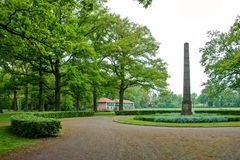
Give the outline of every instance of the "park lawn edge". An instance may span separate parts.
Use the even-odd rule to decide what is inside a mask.
[[[208,127],[240,127],[240,122],[223,122],[205,123],[175,123],[157,122],[144,121],[138,120],[133,120],[134,116],[123,116],[125,117],[114,118],[113,121],[116,122],[123,124],[135,125],[144,126],[148,126],[165,127]]]
[[[16,150],[24,148],[28,148],[28,147],[36,145],[42,142],[42,140],[40,139],[33,139],[22,137],[15,135],[10,132],[10,126],[0,126],[0,136],[1,140],[0,145],[0,155],[4,155]]]

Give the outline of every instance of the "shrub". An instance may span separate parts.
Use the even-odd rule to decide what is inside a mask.
[[[159,113],[161,114],[168,113],[179,113],[182,111],[178,110],[124,110],[122,111],[115,111],[115,114],[118,115],[147,115]]]
[[[156,115],[142,116],[137,116],[132,119],[146,121],[161,122],[178,123],[203,123],[220,122],[227,122],[240,121],[240,116],[232,115],[226,115],[222,116],[218,115],[187,115],[183,116],[175,114],[164,114],[160,115]]]
[[[229,115],[240,115],[240,110],[196,110],[193,112],[198,113],[205,113],[214,114]]]
[[[222,116],[196,116],[192,115],[190,116],[186,115],[184,116],[178,115],[180,116],[166,116],[158,117],[154,118],[154,121],[157,122],[161,122],[178,123],[204,123],[221,122],[226,122],[229,120],[226,117]]]
[[[147,117],[141,116],[137,116],[132,119],[136,120],[149,121],[154,121],[154,117]]]
[[[44,137],[55,136],[59,133],[61,128],[61,124],[60,120],[48,118],[36,117],[37,116],[22,114],[24,115],[20,115],[12,116],[11,119],[11,130],[14,134],[25,137],[32,138]]]
[[[238,121],[240,121],[240,116],[230,115],[226,115],[228,116],[223,116],[227,118],[229,122]]]
[[[78,117],[82,117],[93,116],[94,114],[94,112],[92,111],[78,111],[80,112],[72,111],[61,111],[57,112],[42,112],[34,113],[33,115],[38,117],[51,118],[65,118]]]

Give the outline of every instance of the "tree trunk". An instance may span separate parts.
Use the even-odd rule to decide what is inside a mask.
[[[25,97],[25,104],[24,111],[28,111],[29,107],[28,109],[28,96],[29,92],[28,88],[28,84],[26,84],[25,89],[24,95]]]
[[[80,103],[79,104],[80,98],[78,95],[76,98],[76,110],[79,111]]]
[[[97,90],[95,86],[93,88],[93,110],[96,111],[97,111]]]
[[[12,110],[11,109],[11,100],[10,96],[11,92],[9,90],[8,95],[8,111]]]
[[[60,111],[61,110],[60,101],[61,100],[60,97],[60,93],[61,85],[60,87],[61,81],[61,77],[59,69],[59,64],[60,62],[57,58],[55,66],[55,75],[54,73],[55,77],[55,109],[56,111]]]
[[[124,92],[124,84],[122,80],[121,81],[119,93],[119,110],[123,110],[123,106]]]
[[[13,91],[14,97],[13,95],[12,106],[13,110],[17,111],[17,88],[14,88]]]
[[[42,66],[42,62],[40,59],[39,70],[39,81],[38,88],[39,86],[38,91],[39,89],[38,93],[39,91],[38,96],[38,109],[39,111],[43,111],[43,81],[42,77],[43,79]]]
[[[33,103],[34,102],[31,102],[30,107],[30,111],[33,111],[33,106],[34,108]]]

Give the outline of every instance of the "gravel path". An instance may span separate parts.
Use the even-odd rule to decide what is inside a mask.
[[[221,128],[176,128],[162,127],[140,126],[121,124],[112,121],[114,117],[100,116],[95,117],[77,118],[63,119],[64,134],[57,138],[52,138],[45,140],[41,145],[30,148],[17,151],[17,153],[8,155],[2,159],[15,160],[176,160],[240,160],[240,128],[233,128],[229,127]]]

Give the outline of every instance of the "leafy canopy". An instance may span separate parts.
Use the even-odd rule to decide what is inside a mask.
[[[205,72],[209,76],[210,80],[209,82],[217,84],[223,88],[227,88],[238,89],[240,88],[240,36],[240,17],[237,17],[235,23],[233,24],[228,32],[222,32],[216,31],[208,32],[209,41],[205,44],[204,48],[201,48],[200,50],[202,53],[201,65],[205,67]]]

